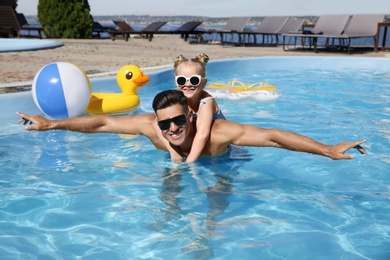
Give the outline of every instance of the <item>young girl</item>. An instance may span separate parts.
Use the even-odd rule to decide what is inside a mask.
[[[190,112],[192,112],[194,120],[196,118],[196,126],[197,132],[190,152],[187,157],[186,162],[193,162],[197,160],[204,148],[210,134],[211,125],[214,119],[225,119],[217,103],[209,93],[203,90],[207,83],[206,72],[206,64],[210,58],[205,54],[201,54],[192,59],[188,59],[181,55],[177,57],[174,66],[176,76],[175,77],[175,83],[178,89],[183,92],[187,99]],[[185,155],[181,154],[164,139],[161,134],[160,137],[164,142],[171,156],[171,160],[175,162],[182,162]],[[156,123],[154,127],[158,127]]]

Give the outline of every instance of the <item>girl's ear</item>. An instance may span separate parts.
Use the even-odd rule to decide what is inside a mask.
[[[204,89],[207,85],[208,79],[206,78],[204,78],[204,82],[203,87]]]

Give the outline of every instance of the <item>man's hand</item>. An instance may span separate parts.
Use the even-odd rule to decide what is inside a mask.
[[[16,112],[17,115],[21,117],[18,121],[18,123],[22,123],[27,126],[24,128],[29,131],[33,130],[40,131],[44,131],[50,129],[50,125],[51,121],[41,116],[37,115],[29,115],[18,112]]]
[[[333,159],[334,160],[348,159],[352,159],[355,157],[351,154],[345,154],[346,151],[352,148],[354,148],[358,150],[361,154],[367,154],[367,152],[362,146],[361,148],[361,144],[365,142],[367,140],[359,140],[361,141],[349,142],[343,142],[330,147],[329,150],[329,157]]]

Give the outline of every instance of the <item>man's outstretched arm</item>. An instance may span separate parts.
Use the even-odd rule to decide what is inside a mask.
[[[328,157],[334,160],[347,159],[353,159],[353,154],[345,154],[346,151],[352,148],[356,149],[362,154],[367,154],[366,150],[360,146],[366,140],[362,140],[351,142],[344,142],[334,145],[329,145],[321,143],[305,136],[290,132],[276,129],[266,129],[250,125],[243,125],[230,122],[222,123],[222,127],[218,127],[218,132],[223,133],[225,135],[224,139],[228,138],[230,143],[241,146],[273,147],[294,151],[310,153]]]
[[[351,154],[346,154],[346,151],[352,148],[356,149],[362,154],[367,154],[366,150],[359,146],[366,141],[362,140],[350,142],[342,142],[335,145],[329,145],[321,143],[305,136],[290,132],[274,129],[268,129],[266,134],[269,138],[270,146],[286,149],[294,151],[310,153],[328,157],[334,160],[348,159],[352,159],[355,157]]]
[[[17,112],[16,114],[21,117],[18,122],[26,125],[25,129],[31,131],[31,130],[40,131],[53,130],[57,129],[89,133],[96,133],[100,132],[113,133],[140,134],[144,134],[143,129],[148,129],[153,126],[151,124],[153,121],[153,115],[149,115],[127,116],[117,117],[102,115],[88,116],[78,117],[60,120],[50,120],[38,115],[30,115]]]

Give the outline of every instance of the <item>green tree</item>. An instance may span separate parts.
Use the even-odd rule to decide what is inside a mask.
[[[51,27],[54,31],[54,36],[57,38],[91,38],[92,33],[93,19],[90,13],[90,8],[88,0],[39,0],[38,7],[38,16],[40,23],[43,27]],[[50,35],[52,33],[45,31],[46,35]]]

